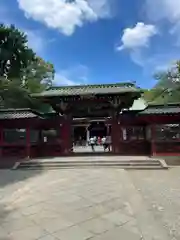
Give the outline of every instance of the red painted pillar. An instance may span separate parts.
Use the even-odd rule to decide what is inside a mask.
[[[154,124],[152,125],[151,126],[151,154],[153,157],[156,153],[155,138],[155,128]]]
[[[30,156],[30,150],[31,146],[30,139],[30,129],[28,126],[26,129],[26,156],[29,160]]]
[[[62,123],[61,130],[61,143],[63,154],[67,155],[71,153],[72,151],[72,147],[71,130],[71,115],[67,114],[68,115],[65,115]]]
[[[112,147],[112,152],[115,153],[120,153],[120,138],[121,134],[120,129],[121,131],[120,126],[120,124],[118,120],[118,117],[115,116],[115,114],[113,114],[112,119],[111,131]]]

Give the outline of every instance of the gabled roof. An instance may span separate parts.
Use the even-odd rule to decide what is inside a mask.
[[[39,117],[39,114],[37,112],[33,111],[30,109],[0,109],[0,120],[9,119],[18,119],[31,118],[35,118]]]
[[[141,89],[136,87],[133,83],[118,83],[114,84],[108,84],[88,85],[70,86],[54,87],[47,91],[41,93],[31,95],[34,97],[49,97],[60,96],[64,97],[69,96],[88,95],[114,94],[130,92],[142,92],[142,90]]]

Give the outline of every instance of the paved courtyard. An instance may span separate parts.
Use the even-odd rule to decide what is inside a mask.
[[[73,148],[73,152],[77,153],[81,153],[85,152],[86,153],[92,153],[92,149],[91,146],[74,146]],[[94,147],[94,151],[97,153],[105,152],[104,151],[104,150],[103,146],[100,146],[98,145]]]
[[[176,167],[169,170],[131,171],[126,171],[122,169],[84,169],[33,171],[20,170],[14,171],[0,170],[0,240],[33,240],[37,239],[42,240],[107,240],[176,240],[180,239],[180,168]]]

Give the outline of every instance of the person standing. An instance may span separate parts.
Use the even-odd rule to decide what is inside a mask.
[[[97,138],[98,137],[94,136],[94,145],[97,145]]]
[[[105,152],[106,149],[106,137],[103,137],[101,141]]]
[[[93,137],[91,137],[90,140],[89,140],[92,151],[94,152],[95,150],[94,145],[95,147],[95,138]]]

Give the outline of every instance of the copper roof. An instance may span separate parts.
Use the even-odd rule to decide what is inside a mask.
[[[133,83],[118,83],[114,84],[108,84],[88,85],[70,86],[54,87],[47,91],[41,92],[43,93],[34,94],[31,96],[38,97],[48,97],[63,96],[61,97],[69,96],[88,95],[100,95],[115,94],[133,92],[142,92],[142,90],[141,89],[136,87]]]
[[[148,105],[147,108],[140,112],[139,111],[140,116],[141,114],[145,115],[156,114],[154,115],[167,114],[175,114],[180,113],[180,103],[170,103],[165,105],[159,104]]]
[[[35,112],[30,109],[1,109],[0,112],[0,120],[7,119],[18,119],[29,118],[33,118],[40,117],[37,115],[39,114]]]

